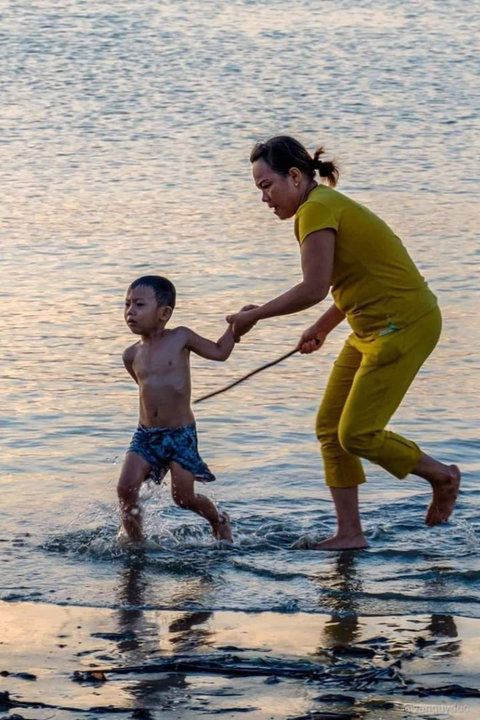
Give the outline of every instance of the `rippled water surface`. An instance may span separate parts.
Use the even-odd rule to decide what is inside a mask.
[[[478,136],[476,132],[479,91],[475,38],[476,3],[327,0],[323,3],[250,0],[200,2],[41,0],[35,2],[4,3],[0,12],[1,94],[2,375],[1,457],[2,523],[0,531],[1,599],[98,606],[138,605],[151,608],[302,611],[349,615],[454,614],[479,618],[479,329]],[[247,302],[262,302],[295,284],[301,273],[291,225],[269,215],[251,181],[248,154],[253,141],[282,131],[296,135],[312,149],[322,141],[342,164],[341,190],[374,209],[396,229],[438,295],[445,320],[441,343],[418,377],[392,425],[439,459],[460,464],[465,476],[458,510],[449,525],[429,530],[421,523],[428,499],[427,486],[418,479],[395,480],[371,465],[360,499],[371,550],[345,556],[289,549],[300,536],[324,536],[334,528],[334,518],[313,429],[316,408],[346,330],[340,328],[320,353],[291,359],[197,408],[201,453],[218,476],[212,496],[232,515],[237,542],[231,550],[216,547],[203,522],[173,506],[167,489],[145,488],[146,520],[153,547],[140,556],[118,549],[115,485],[124,452],[136,423],[136,388],[122,367],[121,352],[132,340],[122,318],[125,288],[135,277],[150,272],[168,275],[176,284],[179,298],[173,321],[216,339],[223,330],[224,315]],[[244,340],[224,366],[193,358],[194,394],[200,396],[287,352],[318,311],[267,321]]]

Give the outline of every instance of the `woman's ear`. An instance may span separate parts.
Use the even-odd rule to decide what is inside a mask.
[[[296,187],[300,184],[302,177],[302,173],[297,167],[293,167],[289,170],[288,174],[292,179],[293,180]]]

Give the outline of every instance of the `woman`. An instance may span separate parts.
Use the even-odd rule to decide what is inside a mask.
[[[319,550],[359,549],[367,547],[359,513],[358,487],[365,479],[360,457],[379,465],[399,479],[411,473],[428,481],[432,489],[432,500],[426,513],[426,524],[432,526],[448,520],[459,492],[460,472],[456,465],[446,465],[427,455],[412,441],[384,429],[420,368],[435,347],[441,332],[441,317],[436,300],[399,239],[378,216],[334,189],[339,173],[335,163],[320,160],[324,150],[320,147],[312,158],[302,144],[289,136],[280,136],[256,144],[250,156],[254,180],[265,202],[282,221],[295,216],[295,235],[300,246],[303,280],[285,293],[260,306],[252,306],[226,318],[233,326],[236,341],[259,321],[304,310],[320,302],[331,292],[334,302],[300,338],[298,348],[301,353],[310,353],[322,347],[328,334],[346,318],[352,331],[335,363],[317,416],[316,433],[321,444],[326,480],[335,504],[338,526],[336,534],[315,546]],[[327,184],[316,182],[315,171]]]

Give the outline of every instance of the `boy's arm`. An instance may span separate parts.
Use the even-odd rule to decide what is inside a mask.
[[[225,361],[230,355],[235,345],[232,326],[228,326],[222,336],[215,342],[201,336],[188,328],[183,328],[186,334],[186,338],[185,347],[189,350],[204,358],[217,361]]]
[[[133,363],[136,353],[136,344],[127,348],[123,353],[122,357],[125,368],[138,385],[138,380],[133,368]]]

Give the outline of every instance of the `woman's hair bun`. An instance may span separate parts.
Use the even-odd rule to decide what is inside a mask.
[[[322,160],[321,156],[325,154],[325,150],[323,146],[319,146],[314,153],[312,163],[312,169],[317,170],[322,178],[326,178],[327,182],[330,186],[334,186],[337,184],[339,176],[339,169],[335,162],[331,161]]]

